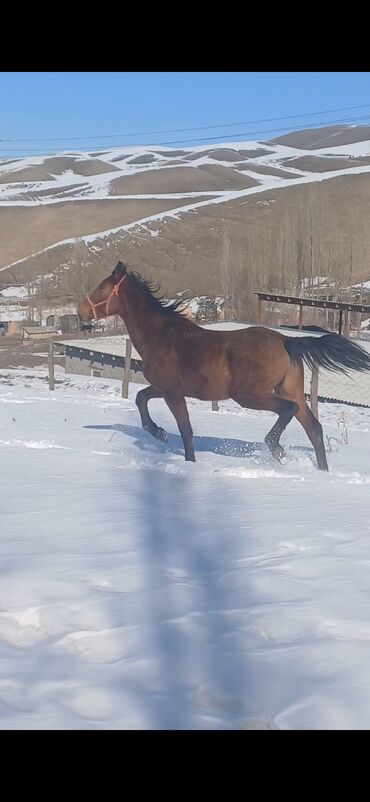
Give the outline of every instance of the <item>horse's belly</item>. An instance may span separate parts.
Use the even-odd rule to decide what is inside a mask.
[[[177,392],[185,397],[192,397],[201,400],[222,400],[230,397],[230,378],[227,369],[210,373],[199,370],[186,369],[175,371],[169,376],[148,367],[144,371],[144,375],[148,382],[161,390],[164,394],[169,393]]]

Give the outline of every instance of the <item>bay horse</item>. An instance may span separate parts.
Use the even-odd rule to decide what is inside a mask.
[[[125,323],[132,342],[142,359],[144,376],[150,385],[138,392],[136,400],[143,428],[159,440],[167,441],[167,433],[151,419],[148,409],[148,400],[163,397],[175,418],[182,438],[187,461],[195,461],[192,430],[185,400],[186,396],[208,401],[232,399],[244,408],[270,411],[278,414],[278,419],[265,438],[265,442],[274,457],[280,462],[285,455],[279,439],[294,415],[302,425],[314,448],[319,470],[328,470],[322,427],[307,405],[304,394],[304,380],[303,361],[311,368],[318,367],[346,373],[346,369],[370,371],[370,355],[361,347],[334,333],[316,337],[312,336],[290,337],[279,332],[262,327],[251,327],[239,330],[213,331],[199,327],[182,313],[180,300],[169,304],[157,296],[157,289],[140,275],[128,269],[122,262],[118,262],[111,275],[102,281],[94,291],[80,302],[78,312],[81,323],[119,314]]]

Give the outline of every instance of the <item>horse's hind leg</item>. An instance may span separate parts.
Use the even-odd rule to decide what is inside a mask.
[[[151,418],[148,411],[148,401],[154,398],[163,398],[163,393],[151,385],[149,386],[139,391],[136,397],[136,402],[140,415],[143,429],[153,435],[157,439],[167,443],[167,434],[163,428],[157,426],[157,425]]]
[[[292,366],[279,386],[274,389],[280,396],[286,399],[297,401],[297,410],[294,414],[303,427],[314,448],[317,460],[319,470],[328,470],[322,427],[308,406],[304,396],[304,381],[303,364]]]
[[[317,460],[318,469],[328,471],[328,467],[323,436],[323,431],[321,425],[308,406],[304,398],[303,398],[296,413],[296,417],[303,427],[314,448]]]
[[[262,394],[253,398],[243,399],[235,397],[234,400],[243,407],[247,408],[274,412],[278,415],[278,419],[272,428],[265,437],[265,443],[274,457],[280,462],[285,453],[279,441],[282,433],[286,427],[298,410],[298,405],[296,402],[280,398],[275,394]]]
[[[265,442],[273,455],[276,459],[280,460],[285,456],[285,452],[280,443],[280,438],[283,432],[298,410],[298,404],[294,402],[283,399],[279,400],[285,402],[279,413],[278,419],[272,428],[265,437]]]

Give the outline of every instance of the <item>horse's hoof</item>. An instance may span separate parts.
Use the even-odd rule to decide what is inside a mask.
[[[280,448],[276,455],[276,459],[280,462],[284,464],[287,462],[287,455],[284,449]]]
[[[168,436],[166,431],[162,428],[158,427],[157,430],[156,434],[156,438],[161,441],[167,443],[168,441]]]
[[[279,444],[277,445],[270,443],[268,439],[265,439],[265,443],[266,445],[269,449],[272,455],[277,461],[281,463],[284,459],[285,462],[287,459],[287,455],[283,447]]]

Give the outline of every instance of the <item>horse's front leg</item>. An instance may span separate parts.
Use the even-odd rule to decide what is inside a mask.
[[[186,402],[184,397],[180,395],[169,394],[165,393],[164,398],[168,406],[175,418],[183,441],[185,452],[185,460],[195,462],[195,457],[193,443],[193,433],[189,418]]]
[[[163,397],[163,393],[151,385],[139,391],[136,397],[136,404],[139,410],[142,426],[144,430],[152,434],[155,438],[164,442],[167,442],[168,438],[165,430],[157,425],[151,418],[148,411],[148,402],[153,398],[159,398]]]

